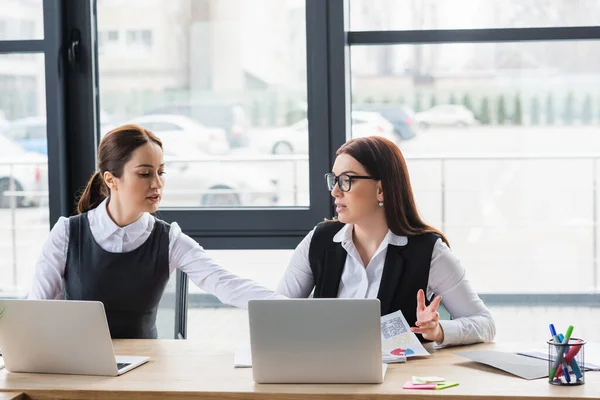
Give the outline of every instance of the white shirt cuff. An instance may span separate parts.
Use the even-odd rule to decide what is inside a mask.
[[[448,320],[440,320],[439,322],[444,333],[444,338],[442,342],[435,342],[436,346],[440,347],[444,347],[448,346],[461,344],[460,341],[460,327],[458,321]]]

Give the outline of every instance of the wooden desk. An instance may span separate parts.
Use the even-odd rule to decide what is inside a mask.
[[[586,384],[578,387],[558,387],[548,384],[546,379],[527,381],[489,367],[474,363],[452,353],[472,349],[491,349],[507,351],[540,347],[524,344],[488,344],[439,350],[429,358],[411,360],[407,363],[390,365],[383,384],[366,385],[320,384],[291,385],[257,384],[253,382],[251,369],[233,369],[233,354],[210,353],[200,350],[198,344],[192,341],[158,340],[116,340],[115,353],[121,355],[147,355],[152,358],[148,363],[119,377],[105,377],[9,373],[5,370],[0,371],[0,391],[23,392],[28,399],[93,399],[100,398],[123,399],[188,399],[193,398],[214,399],[276,399],[280,400],[321,399],[422,399],[435,398],[496,400],[503,398],[520,399],[547,398],[600,399],[600,372],[586,373]],[[440,391],[415,391],[403,390],[402,385],[414,375],[440,375],[451,381],[460,381],[460,386]]]

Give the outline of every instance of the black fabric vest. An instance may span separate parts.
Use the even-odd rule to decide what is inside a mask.
[[[148,239],[138,248],[132,251],[123,253],[112,253],[101,248],[94,239],[89,224],[87,213],[69,217],[70,232],[67,259],[64,276],[65,284],[65,299],[70,300],[88,300],[101,301],[104,305],[112,338],[125,338],[150,339],[157,338],[156,319],[158,305],[169,279],[169,235],[170,225],[160,220],[156,219],[153,229]]]
[[[422,289],[426,292],[428,281],[433,248],[440,236],[433,233],[419,235],[409,236],[407,245],[403,246],[388,245],[384,266],[377,298],[381,301],[381,316],[401,310],[410,326],[415,326],[416,319],[417,295],[418,290]],[[335,234],[343,228],[344,223],[327,221],[319,224],[314,231],[309,250],[309,260],[315,283],[314,298],[337,298],[339,290],[339,286],[347,255],[346,251],[340,243],[332,241]],[[421,335],[416,335],[423,341]],[[430,303],[426,298],[426,304]]]

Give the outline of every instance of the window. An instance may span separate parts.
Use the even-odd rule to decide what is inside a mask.
[[[16,141],[27,140],[46,140],[46,127],[45,122],[40,122],[43,118],[24,118],[26,119],[21,119],[9,124],[10,129],[6,129],[4,133],[9,138]]]
[[[134,50],[142,49],[148,52],[152,47],[152,32],[148,30],[136,30],[132,31],[126,31],[126,45],[129,50]]]
[[[99,51],[103,50],[102,49],[106,44],[106,32],[98,32],[97,38]]]
[[[117,30],[121,32],[122,52],[105,52],[98,58],[100,107],[114,126],[133,121],[154,130],[163,140],[167,177],[160,217],[168,221],[177,221],[187,233],[208,249],[236,247],[249,249],[280,248],[291,249],[318,221],[330,216],[330,198],[323,181],[323,174],[331,168],[328,132],[328,89],[323,78],[328,74],[325,47],[311,53],[307,52],[307,40],[323,43],[321,36],[307,34],[307,15],[325,15],[328,6],[325,2],[296,0],[238,0],[199,2],[155,0],[156,7],[148,7],[147,2],[97,2],[98,31]],[[248,263],[247,257],[260,257],[263,252],[239,251],[234,267],[245,267],[242,276],[252,276],[264,270],[260,266]],[[128,56],[141,41],[152,46],[152,52],[141,58]],[[144,12],[144,30],[136,22],[117,19],[114,15],[140,15]],[[153,124],[175,120],[182,129],[175,134]],[[282,272],[281,265],[265,271],[276,279]],[[324,30],[324,23],[311,20],[312,25]],[[312,89],[311,102],[312,110],[308,110],[309,84]]]
[[[26,21],[21,21],[21,25],[20,32],[21,30],[20,36],[23,37],[34,37],[35,35],[36,24],[35,21],[30,21],[24,20]]]
[[[42,0],[27,1],[9,0],[3,0],[0,10],[0,40],[34,40],[43,38],[43,7]]]
[[[24,61],[18,54],[0,55],[0,124],[0,238],[0,252],[4,255],[0,261],[0,292],[18,296],[25,296],[30,288],[36,263],[49,230],[48,185],[48,165],[46,153],[46,123],[40,124],[45,108],[44,68],[37,68],[44,63],[43,55],[37,54],[33,55],[34,59]],[[22,76],[23,70],[35,71],[33,76]]]
[[[0,116],[6,119],[11,120],[38,114],[43,111],[44,102],[42,104],[36,96],[37,90],[39,90],[42,75],[39,73],[36,75],[27,74],[22,72],[21,67],[31,70],[36,69],[39,64],[39,57],[33,56],[35,58],[25,57],[27,54],[9,54],[1,56],[4,61],[3,68],[0,67],[0,82]],[[3,72],[9,70],[15,71],[10,74]]]
[[[126,34],[126,44],[129,46],[137,45],[141,38],[140,31],[127,31]]]
[[[350,26],[352,31],[377,30],[415,30],[438,29],[510,28],[549,27],[595,26],[600,16],[600,6],[596,0],[457,0],[450,1],[441,0],[350,0]]]
[[[28,128],[28,138],[35,139],[45,139],[46,137],[46,129],[45,125],[35,125]]]
[[[3,40],[7,38],[7,20],[2,18],[0,20],[0,40]]]
[[[176,131],[180,131],[182,130],[181,126],[179,126],[175,124],[164,122],[148,122],[146,123],[140,120],[139,124],[150,130],[154,132]]]
[[[119,52],[123,49],[120,43],[120,35],[119,31],[113,30],[106,31],[102,31],[98,32],[98,47],[100,52],[108,51],[109,54],[115,51]]]
[[[141,31],[141,41],[143,44],[145,46],[149,48],[153,47],[152,46],[152,32],[149,30],[145,30]]]
[[[213,296],[201,290],[190,281],[188,300],[189,305],[187,338],[210,345],[213,350],[220,350],[235,349],[249,342],[248,318],[247,310],[235,308],[225,307]],[[275,289],[284,272],[293,253],[293,250],[211,250],[210,255],[222,266],[242,277],[251,279],[270,289]],[[236,329],[225,329],[224,326],[236,326]]]
[[[485,293],[542,292],[565,293],[586,293],[598,289],[596,255],[599,248],[596,231],[596,189],[593,183],[597,172],[597,159],[589,154],[590,144],[596,142],[596,132],[600,119],[598,112],[600,78],[595,72],[600,65],[586,55],[600,52],[600,41],[573,41],[382,46],[357,47],[352,49],[352,100],[355,105],[368,103],[374,111],[379,104],[385,114],[386,107],[412,107],[417,113],[413,116],[388,117],[394,137],[407,159],[419,207],[425,219],[444,231],[479,290]],[[577,278],[569,282],[551,282],[540,278],[542,271],[559,273],[566,263],[579,272]],[[372,75],[370,62],[384,62],[375,55],[386,52],[392,56],[392,74]],[[422,84],[414,77],[424,71],[431,77],[429,84]],[[506,279],[510,271],[518,271],[522,279]]]
[[[106,32],[107,40],[110,42],[118,42],[119,40],[119,31],[111,31],[113,30]]]
[[[158,133],[178,131],[182,140],[166,140],[164,148],[184,161],[189,180],[194,176],[191,171],[215,168],[207,188],[214,191],[213,199],[223,199],[223,204],[210,204],[230,208],[263,207],[309,207],[308,126],[304,128],[305,135],[298,135],[293,125],[301,119],[290,118],[296,110],[306,114],[307,91],[305,9],[303,1],[267,0],[211,2],[211,7],[203,7],[201,2],[171,1],[168,7],[149,8],[143,3],[98,3],[98,27],[100,31],[109,26],[115,30],[115,15],[147,13],[146,21],[152,24],[150,29],[137,29],[136,24],[122,22],[118,29],[126,34],[122,59],[141,48],[153,48],[153,56],[135,61],[120,62],[113,58],[107,63],[100,57],[100,94],[101,108],[113,116],[116,122],[136,122]],[[179,205],[191,207],[205,206],[205,193],[198,193]],[[217,177],[251,175],[251,179],[216,179]],[[190,180],[187,185],[187,192],[192,192],[198,181]],[[164,197],[176,178],[170,173]],[[177,129],[168,120],[183,120]],[[224,190],[233,193],[234,197],[217,195]]]

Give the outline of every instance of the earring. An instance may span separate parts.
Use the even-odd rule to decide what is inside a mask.
[[[383,201],[381,201],[377,204],[381,207],[383,206]]]

